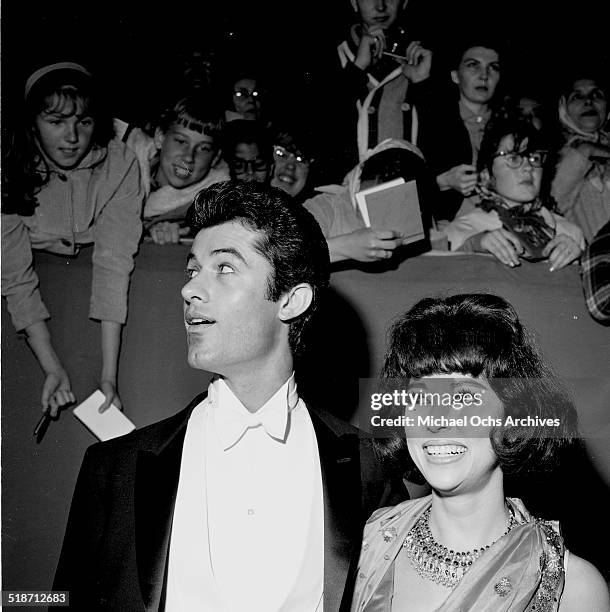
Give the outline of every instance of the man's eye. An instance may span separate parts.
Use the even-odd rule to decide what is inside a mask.
[[[185,274],[187,279],[191,279],[197,274],[198,270],[193,268],[187,268]]]
[[[220,274],[229,274],[234,272],[234,270],[230,265],[226,264],[219,264],[218,266],[218,270]]]
[[[197,155],[206,155],[212,152],[212,148],[209,146],[200,146],[202,147],[197,147],[196,152]]]
[[[186,140],[182,138],[174,137],[174,141],[179,144],[182,145],[186,144]]]
[[[488,67],[492,70],[496,72],[500,72],[500,65],[496,64],[492,64]]]
[[[55,126],[60,125],[62,122],[62,120],[58,119],[48,119],[47,122],[52,125]]]
[[[85,127],[89,127],[93,125],[93,119],[89,118],[84,118],[80,120],[81,125]]]

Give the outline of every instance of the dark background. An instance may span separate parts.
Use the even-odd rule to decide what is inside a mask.
[[[2,5],[2,53],[4,110],[10,115],[11,105],[19,103],[25,77],[41,65],[67,59],[87,64],[104,83],[115,114],[133,122],[145,114],[171,89],[179,55],[190,49],[214,49],[221,73],[228,74],[237,68],[252,66],[275,87],[278,104],[321,111],[316,103],[321,97],[318,75],[336,60],[335,47],[343,38],[354,15],[348,0],[260,0],[221,2],[183,0],[179,2],[102,1],[92,2],[69,0],[55,2],[7,0]],[[455,39],[468,32],[496,36],[507,43],[508,55],[503,67],[504,84],[515,83],[522,92],[553,99],[557,81],[575,65],[592,62],[607,68],[609,64],[606,0],[574,0],[570,3],[499,0],[460,2],[433,0],[409,0],[403,23],[410,38],[420,39],[436,52],[436,67]]]

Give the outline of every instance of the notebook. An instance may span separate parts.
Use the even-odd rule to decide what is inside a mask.
[[[128,433],[136,429],[135,424],[120,411],[117,407],[112,404],[104,413],[99,413],[98,410],[105,400],[105,396],[100,390],[96,390],[85,400],[75,408],[73,410],[74,415],[99,439],[103,441],[111,439]]]
[[[376,229],[386,229],[398,231],[403,237],[403,244],[407,244],[424,239],[425,235],[417,189],[416,180],[405,182],[403,178],[399,178],[355,193],[356,201],[366,226]]]

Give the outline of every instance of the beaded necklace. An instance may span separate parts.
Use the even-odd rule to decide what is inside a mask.
[[[448,588],[454,588],[461,580],[473,563],[477,559],[498,540],[508,534],[518,523],[511,512],[506,531],[498,538],[484,547],[470,551],[461,552],[451,550],[436,541],[431,532],[429,524],[430,508],[428,508],[419,518],[407,535],[403,543],[407,555],[418,575],[425,579],[430,580]]]

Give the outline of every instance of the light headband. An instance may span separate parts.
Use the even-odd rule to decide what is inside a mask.
[[[24,97],[26,98],[35,84],[44,76],[52,72],[60,70],[72,70],[83,74],[90,77],[92,76],[88,70],[80,64],[72,62],[60,62],[48,65],[41,68],[32,73],[25,83]]]

